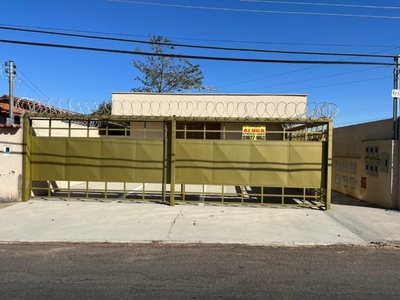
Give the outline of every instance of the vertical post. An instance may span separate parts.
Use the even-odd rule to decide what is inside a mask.
[[[170,196],[170,206],[174,206],[175,204],[175,158],[176,160],[175,153],[176,133],[176,120],[175,116],[173,116],[171,130],[171,171]]]
[[[328,210],[331,208],[331,199],[332,195],[331,191],[332,187],[331,180],[332,182],[332,159],[333,151],[332,147],[333,141],[333,121],[329,120],[327,127],[328,134],[327,137],[327,149],[326,166],[323,166],[323,168],[326,168],[326,190],[325,209]]]
[[[24,116],[23,121],[23,174],[22,179],[23,177],[22,186],[22,201],[27,201],[30,199],[31,195],[32,184],[31,177],[31,158],[32,136],[32,130],[29,117]]]
[[[163,202],[166,202],[166,186],[168,179],[168,174],[167,176],[168,168],[168,164],[169,160],[168,153],[168,137],[167,124],[165,120],[164,119],[163,126],[163,147],[164,151],[163,158],[163,166],[162,193]]]
[[[393,139],[396,140],[398,139],[398,99],[397,97],[393,97]],[[394,90],[399,90],[399,56],[397,56],[394,58],[396,65],[395,64],[394,75],[394,86],[393,84]]]
[[[9,63],[7,64],[9,68],[6,71],[9,75],[9,118],[7,118],[6,122],[9,126],[10,125],[14,124],[14,78],[15,72],[14,68],[15,66],[13,61],[9,61]]]

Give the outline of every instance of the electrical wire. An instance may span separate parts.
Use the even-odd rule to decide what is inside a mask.
[[[283,1],[279,1],[259,0],[239,0],[239,2],[249,2],[264,3],[281,4],[286,5],[286,4],[290,5],[294,5],[315,6],[323,6],[336,7],[357,8],[375,9],[396,10],[400,10],[400,7],[386,6],[361,5],[349,4],[326,3],[297,2]]]
[[[28,81],[29,81],[30,84],[40,93],[46,97],[49,97],[37,87],[26,75],[22,73],[20,69],[18,67],[17,72],[18,76],[19,74],[23,76]],[[28,87],[34,91],[36,93],[37,93],[34,89],[29,86],[21,77],[22,76],[19,76],[20,80]]]
[[[274,87],[288,85],[299,83],[312,81],[314,80],[323,79],[341,76],[372,70],[374,70],[380,68],[384,68],[381,66],[377,66],[379,67],[374,67],[361,70],[357,70],[346,72],[321,76],[305,79],[282,83],[270,85],[254,88],[243,90],[240,91],[257,90],[255,89]],[[244,83],[255,81],[272,77],[276,77],[280,75],[271,75],[265,78],[261,78],[250,80],[243,82]],[[293,73],[293,71],[288,72],[282,73],[282,75],[286,75],[289,73]],[[231,84],[227,86],[236,85],[238,84]],[[221,88],[220,86],[217,88]]]
[[[326,85],[317,86],[305,88],[301,88],[302,92],[304,90],[316,89],[320,88],[324,88],[328,87],[345,85],[359,83],[363,82],[367,82],[381,80],[390,78],[394,78],[391,76],[384,76],[386,77],[382,77],[367,79],[354,81],[350,81],[346,82],[332,84]],[[278,93],[286,93],[300,90],[298,89],[292,89],[288,90],[281,91]]]
[[[188,5],[170,4],[162,3],[158,3],[144,2],[128,0],[106,0],[109,2],[119,2],[124,3],[145,5],[156,6],[170,7],[192,9],[201,9],[206,10],[225,11],[240,12],[259,13],[279,14],[302,15],[320,16],[351,17],[365,18],[384,19],[400,19],[400,16],[371,15],[349,14],[332,13],[312,12],[299,12],[293,11],[271,10],[242,9],[232,8],[214,7],[194,6]]]
[[[335,56],[367,57],[380,58],[392,58],[392,55],[360,54],[362,53],[348,53],[326,52],[297,51],[276,50],[262,49],[237,48],[227,47],[207,46],[184,44],[175,43],[171,42],[159,42],[155,43],[150,41],[116,38],[101,36],[96,36],[79,34],[65,33],[43,30],[36,30],[5,26],[0,26],[0,29],[7,30],[27,32],[54,35],[85,38],[91,39],[106,40],[122,42],[127,42],[147,44],[156,44],[160,45],[177,47],[201,49],[230,51],[247,52],[270,53],[285,54],[308,55]]]
[[[198,41],[213,42],[230,43],[253,44],[257,44],[276,45],[299,46],[312,46],[335,47],[353,47],[386,48],[400,48],[399,46],[389,45],[363,44],[348,44],[326,43],[313,43],[291,42],[281,42],[259,41],[237,40],[215,39],[186,38],[186,37],[168,37],[169,39],[176,40],[187,40]],[[143,37],[148,37],[143,35],[136,35],[128,34],[114,33],[99,31],[78,30],[53,27],[24,26],[5,24],[0,24],[2,26],[13,28],[32,28],[50,30],[75,32],[95,34],[102,34],[118,36]],[[395,39],[398,37],[394,37],[390,39]]]
[[[167,45],[195,47],[212,49],[225,50],[234,50],[251,51],[253,50],[263,52],[269,52],[291,54],[304,54],[333,55],[356,56],[362,56],[365,54],[351,54],[347,53],[341,54],[337,53],[315,52],[308,52],[286,51],[263,50],[255,49],[232,48],[220,47],[203,46],[189,45],[184,45],[172,43],[162,43]],[[105,37],[93,36],[77,34],[61,33],[54,32],[41,30],[33,30],[15,27],[5,26],[0,26],[0,29],[13,30],[29,32],[49,34],[64,35],[68,36],[88,38],[101,39],[114,40],[128,42],[138,42],[148,44],[151,42],[146,41],[126,39],[120,39]],[[374,55],[368,54],[365,56],[378,57],[383,57],[387,58],[388,57],[392,58],[394,56],[384,55]],[[257,79],[246,81],[247,82],[256,81],[263,78]],[[41,93],[45,94],[38,89]],[[330,76],[335,76],[334,74]],[[233,85],[231,84],[226,86]]]
[[[270,63],[293,64],[305,64],[340,65],[369,65],[392,66],[396,63],[375,62],[361,61],[346,61],[324,60],[288,60],[282,59],[278,60],[274,59],[255,59],[247,58],[225,57],[209,56],[187,55],[176,54],[158,53],[112,49],[106,48],[100,48],[79,46],[60,44],[43,43],[24,41],[0,39],[0,43],[5,43],[35,46],[70,49],[103,52],[146,56],[167,57],[174,58],[193,59],[204,60],[227,61],[243,62],[262,63]]]

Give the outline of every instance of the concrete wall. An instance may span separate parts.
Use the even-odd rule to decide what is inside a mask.
[[[0,202],[4,202],[21,201],[22,197],[22,172],[23,150],[23,128],[0,128]]]
[[[355,125],[334,129],[333,140],[332,189],[378,206],[390,209],[400,209],[397,188],[399,184],[398,175],[399,169],[398,154],[398,140],[392,140],[393,132],[393,121],[390,119],[374,122]]]
[[[137,115],[148,116],[170,116],[201,117],[254,117],[277,118],[298,117],[305,116],[307,105],[307,95],[276,95],[254,94],[166,94],[144,93],[128,93],[112,93],[112,115],[137,116]]]

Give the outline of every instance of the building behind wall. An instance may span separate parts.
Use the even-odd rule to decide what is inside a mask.
[[[333,138],[332,189],[378,206],[389,209],[400,209],[400,201],[398,195],[399,175],[399,159],[398,140],[393,140],[393,119],[387,119],[373,122],[343,127],[334,129]]]
[[[14,116],[15,124],[7,124],[7,119],[9,116],[9,101],[8,96],[4,96],[0,97],[0,180],[1,184],[0,195],[0,202],[9,202],[21,200],[22,186],[22,172],[23,150],[23,135],[20,123],[20,117],[24,111],[16,108],[14,110]]]
[[[248,117],[253,119],[258,117],[263,120],[267,119],[292,118],[305,118],[307,106],[307,95],[243,94],[164,94],[148,93],[114,92],[112,96],[112,115],[117,116],[128,116],[133,115],[137,116],[158,117],[173,116],[187,118],[191,122],[177,121],[177,129],[182,131],[186,129],[194,131],[187,134],[186,138],[205,139],[220,139],[220,133],[223,123],[226,131],[226,138],[241,140],[242,124],[231,122],[222,122],[227,117],[241,118]],[[130,134],[134,138],[162,138],[163,121],[157,122],[132,122]],[[282,123],[270,122],[268,126],[267,140],[282,140],[282,134],[269,133],[274,131],[278,132],[282,130]],[[195,122],[196,117],[207,117],[218,120],[211,122]],[[215,134],[209,131],[204,136],[202,130],[216,130]],[[177,138],[183,138],[183,132],[178,132]]]

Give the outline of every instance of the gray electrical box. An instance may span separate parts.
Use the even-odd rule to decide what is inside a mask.
[[[368,158],[370,157],[370,152],[371,148],[370,147],[366,147],[365,150],[365,157]]]
[[[379,158],[379,147],[375,147],[371,148],[373,149],[373,157],[375,158]]]
[[[366,146],[365,149],[365,174],[367,174],[371,176],[379,176],[379,171],[386,172],[382,170],[382,163],[385,165],[385,162],[382,162],[382,155],[380,152],[379,146]],[[386,162],[386,166],[388,165],[388,162]]]
[[[349,166],[349,172],[352,174],[356,174],[356,163],[350,163]]]
[[[356,179],[352,177],[350,177],[349,182],[349,187],[355,189],[356,187]]]
[[[343,186],[347,186],[348,184],[348,177],[347,176],[343,176],[342,179],[342,184]]]
[[[389,153],[385,152],[382,152],[380,155],[381,159],[380,160],[380,171],[386,173],[390,172],[389,171],[389,160],[390,156]]]

